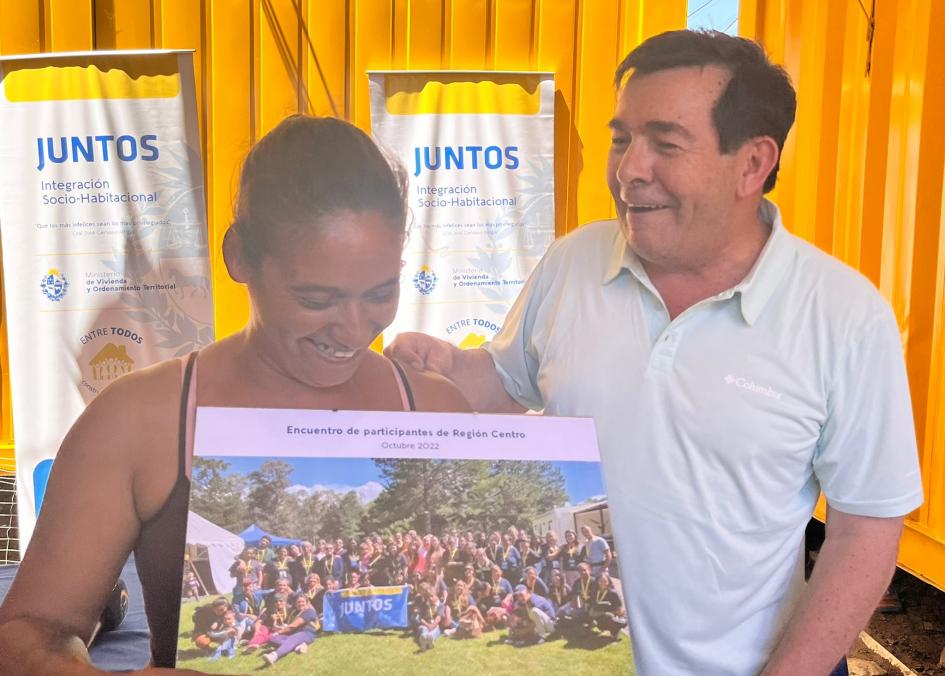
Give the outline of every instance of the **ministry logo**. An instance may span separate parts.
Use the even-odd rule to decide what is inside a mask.
[[[42,278],[40,288],[44,296],[51,301],[58,302],[63,299],[68,289],[69,285],[68,281],[64,275],[55,268],[51,268]]]
[[[412,281],[418,292],[422,295],[429,295],[435,288],[437,281],[437,275],[427,266],[423,264],[414,276]]]

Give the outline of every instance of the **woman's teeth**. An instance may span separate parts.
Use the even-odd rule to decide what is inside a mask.
[[[348,359],[354,356],[357,350],[342,350],[323,343],[313,343],[317,351],[327,357],[334,359]]]

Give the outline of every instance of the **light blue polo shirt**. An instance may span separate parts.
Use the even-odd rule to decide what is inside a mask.
[[[773,230],[753,269],[742,283],[683,312],[671,322],[663,302],[614,221],[592,223],[555,242],[529,279],[498,337],[488,346],[506,390],[522,404],[550,415],[591,416],[596,420],[638,671],[647,674],[755,674],[764,666],[803,591],[803,532],[821,489],[835,509],[852,514],[885,517],[905,515],[923,502],[910,400],[897,323],[888,305],[867,278],[783,229],[776,206],[765,200],[760,214]]]

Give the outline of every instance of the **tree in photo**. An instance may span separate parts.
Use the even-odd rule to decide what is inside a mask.
[[[332,492],[326,492],[322,494],[324,508],[318,529],[318,537],[326,539],[349,538],[360,534],[360,525],[365,511],[355,491],[350,491],[342,496]]]
[[[222,460],[195,457],[193,461],[190,509],[210,521],[232,532],[239,532],[249,524],[245,501],[247,486],[246,477],[238,473],[227,473],[231,463]]]
[[[383,530],[394,522],[404,520],[411,522],[414,528],[424,532],[433,532],[461,519],[468,507],[467,494],[476,484],[487,476],[489,462],[483,461],[413,459],[375,459],[375,463],[381,473],[381,481],[386,488],[372,504],[366,523],[376,530]]]
[[[247,497],[249,518],[265,530],[285,535],[284,529],[291,526],[294,520],[294,513],[299,507],[299,500],[287,490],[291,484],[290,479],[293,469],[290,464],[279,460],[267,460],[262,463],[259,468],[248,475],[249,492]]]
[[[556,506],[562,505],[568,501],[564,478],[559,469],[551,462],[496,461],[489,464],[488,475],[473,488],[465,499],[467,504],[468,524],[487,530],[502,529],[510,525],[529,525],[539,515]]]

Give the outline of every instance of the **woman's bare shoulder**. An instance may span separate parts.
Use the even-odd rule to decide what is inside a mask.
[[[418,371],[405,364],[401,364],[407,376],[408,381],[413,393],[417,410],[426,411],[455,412],[468,412],[472,410],[468,402],[460,391],[451,381],[440,375],[431,371]]]
[[[138,426],[143,419],[152,422],[161,422],[169,416],[176,418],[179,408],[179,397],[182,380],[182,369],[181,360],[171,359],[128,374],[111,383],[89,404],[82,417],[110,417],[113,424],[118,424],[125,419],[121,414],[135,414],[130,417]]]

